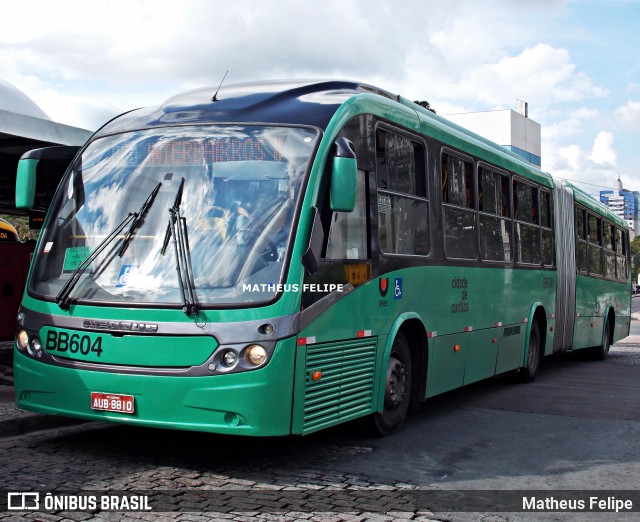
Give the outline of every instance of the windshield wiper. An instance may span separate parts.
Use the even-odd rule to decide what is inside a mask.
[[[100,242],[89,256],[81,262],[79,266],[73,271],[66,283],[57,295],[55,301],[61,309],[69,310],[69,298],[70,294],[82,275],[91,264],[120,234],[129,224],[130,226],[126,236],[124,245],[120,249],[121,254],[126,250],[126,246],[130,240],[133,233],[150,207],[162,183],[158,183],[138,212],[131,212],[117,225],[115,229]]]
[[[182,302],[182,309],[185,314],[189,316],[198,313],[192,270],[191,257],[189,245],[186,218],[181,215],[180,209],[185,180],[183,176],[173,206],[169,209],[170,217],[163,243],[161,251],[161,255],[165,256],[170,237],[173,237],[173,243],[176,259],[176,270],[179,282],[179,289]]]
[[[118,253],[118,257],[122,257],[126,250],[130,242],[135,231],[142,223],[146,214],[152,205],[159,190],[163,183],[159,182],[158,183],[140,209],[137,213],[134,213],[134,218],[126,234],[121,247]]]

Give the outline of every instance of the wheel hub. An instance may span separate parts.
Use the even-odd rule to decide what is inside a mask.
[[[385,394],[385,399],[384,401],[386,409],[394,409],[405,400],[407,392],[407,378],[405,365],[400,361],[392,357],[389,362],[387,370]]]

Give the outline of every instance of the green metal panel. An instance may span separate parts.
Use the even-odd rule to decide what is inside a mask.
[[[466,363],[464,377],[464,385],[469,384],[494,375],[496,369],[496,365],[498,346],[502,332],[502,327],[493,328],[471,332],[469,336],[469,342],[466,359]]]
[[[613,309],[615,315],[614,336],[614,342],[628,335],[628,326],[630,318],[630,283],[608,281],[602,278],[578,275],[576,281],[576,321],[575,325],[573,349],[580,349],[599,345],[602,341],[605,314],[609,309]]]
[[[523,352],[524,340],[526,333],[525,325],[517,323],[503,326],[501,336],[496,363],[496,374],[503,373],[520,367],[523,359]]]
[[[293,432],[305,434],[365,415],[373,411],[373,388],[375,376],[377,345],[377,338],[369,338],[309,345],[299,351],[299,355],[304,364],[302,400],[298,402],[294,417]],[[313,376],[318,371],[322,376],[314,381]]]
[[[438,335],[433,341],[433,350],[431,356],[431,360],[429,376],[427,384],[427,396],[429,397],[454,389],[463,385],[464,379],[466,359],[468,351],[469,335],[468,331],[463,333],[448,335]]]

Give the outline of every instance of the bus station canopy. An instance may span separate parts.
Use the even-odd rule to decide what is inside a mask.
[[[18,161],[22,154],[32,149],[55,145],[82,145],[91,135],[91,131],[54,122],[39,108],[37,104],[21,91],[6,81],[0,79],[0,213],[11,214],[17,214],[15,206],[15,182]]]

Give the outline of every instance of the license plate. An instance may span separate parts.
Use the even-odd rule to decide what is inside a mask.
[[[91,409],[96,410],[115,412],[130,414],[134,414],[134,397],[130,395],[112,394],[97,392],[91,392]]]

